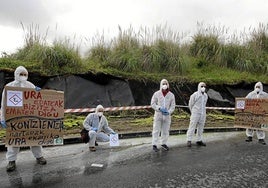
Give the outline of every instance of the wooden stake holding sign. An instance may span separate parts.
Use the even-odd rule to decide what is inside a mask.
[[[64,100],[64,92],[60,91],[51,90],[47,90],[35,91],[34,89],[17,87],[13,87],[5,86],[5,116],[7,126],[6,135],[6,146],[15,146],[19,147],[24,146],[52,145],[63,145],[63,138]]]
[[[240,98],[236,98],[235,107],[235,123],[234,127],[244,128],[248,128],[258,130],[268,131],[268,99],[254,99]]]

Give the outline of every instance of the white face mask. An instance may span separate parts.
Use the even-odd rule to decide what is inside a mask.
[[[25,76],[19,76],[20,81],[27,81],[27,77]]]
[[[103,114],[103,112],[99,112],[97,113],[100,118]]]
[[[206,89],[205,87],[201,87],[201,92],[203,92],[204,93]]]
[[[255,88],[255,90],[258,94],[260,92],[260,88]]]
[[[165,90],[169,87],[166,85],[162,85],[162,89]]]

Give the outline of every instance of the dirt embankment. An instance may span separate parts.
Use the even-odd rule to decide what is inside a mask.
[[[139,117],[110,117],[108,118],[109,124],[109,126],[117,132],[121,134],[128,133],[150,132],[152,131],[153,123],[152,117],[143,118]],[[210,116],[208,113],[205,127],[207,128],[211,128],[218,127],[216,128],[229,127],[233,127],[234,125],[234,120],[230,118],[225,118]],[[173,117],[171,126],[171,130],[185,130],[188,128],[189,124],[189,116],[188,116],[184,118],[179,118]],[[65,135],[66,136],[72,136],[79,135],[80,130],[81,129],[77,128],[76,129],[66,130]]]
[[[122,119],[116,119],[111,121],[110,124],[111,127],[121,133],[125,133],[138,132],[152,131],[153,123],[154,122],[138,125],[133,124],[133,119],[128,118],[124,118]],[[206,127],[211,127],[209,128],[216,127],[232,127],[235,125],[234,124],[233,120],[227,119],[216,119],[212,117],[208,116],[207,119],[205,126]],[[189,119],[185,119],[173,118],[171,125],[171,130],[180,130],[187,129],[189,125]]]

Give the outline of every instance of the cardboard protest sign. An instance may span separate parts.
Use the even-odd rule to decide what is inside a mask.
[[[235,116],[234,127],[247,128],[259,130],[268,131],[268,99],[254,99],[240,98],[236,98],[235,107]]]
[[[5,98],[4,102],[5,108],[5,117],[7,126],[6,135],[6,140],[5,142],[6,146],[18,146],[16,147],[25,146],[52,145],[63,145],[63,133],[64,105],[64,92],[60,91],[51,90],[47,90],[35,91],[34,89],[17,87],[11,87],[5,86]]]

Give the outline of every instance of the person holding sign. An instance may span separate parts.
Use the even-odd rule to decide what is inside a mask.
[[[34,88],[38,91],[42,90],[29,81],[27,81],[28,77],[28,72],[26,68],[22,66],[18,66],[20,67],[17,67],[14,73],[14,78],[15,80],[7,84],[6,86],[17,87],[30,88]],[[8,161],[8,165],[7,165],[6,169],[8,172],[13,171],[16,169],[16,164],[15,162],[17,158],[17,154],[19,153],[20,147],[10,147],[10,145],[7,149],[6,157]],[[44,165],[48,162],[46,160],[42,155],[42,147],[40,146],[33,146],[32,145],[31,150],[38,164]],[[1,125],[6,128],[5,115],[5,105],[4,105],[6,97],[5,94],[5,89],[4,89],[2,94],[1,109],[2,113],[1,114]]]
[[[268,93],[264,92],[263,89],[263,84],[261,82],[257,82],[254,87],[254,90],[247,95],[246,98],[250,99],[267,98],[268,98]],[[256,130],[257,137],[260,144],[266,145],[266,142],[264,140],[265,136],[265,132],[262,130]],[[246,135],[247,137],[246,142],[252,142],[253,134],[254,136],[254,130],[252,129],[246,129]]]
[[[166,79],[162,79],[160,83],[160,89],[153,94],[151,101],[151,107],[155,110],[154,117],[152,136],[152,139],[153,151],[158,152],[159,150],[157,147],[158,142],[161,132],[161,146],[164,150],[168,152],[169,148],[166,144],[168,140],[171,121],[171,114],[174,112],[175,108],[175,98],[174,94],[170,91],[169,83]]]
[[[108,126],[108,122],[105,116],[103,115],[104,109],[102,105],[98,105],[96,108],[94,113],[92,113],[88,114],[83,123],[84,128],[90,132],[88,132],[89,136],[89,147],[90,151],[95,152],[96,150],[96,146],[98,145],[96,141],[105,142],[106,142],[110,141],[110,137],[106,134],[117,134]]]
[[[189,127],[187,131],[187,146],[190,147],[191,147],[191,143],[196,127],[197,129],[197,140],[196,144],[199,146],[206,146],[206,145],[202,140],[203,131],[206,119],[206,105],[208,98],[207,94],[205,92],[206,88],[206,84],[204,82],[200,82],[198,85],[198,90],[191,95],[190,98],[189,103],[189,107],[191,114]]]

